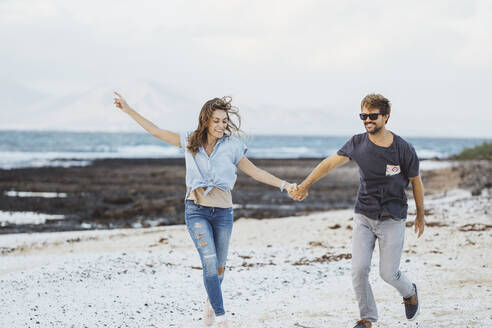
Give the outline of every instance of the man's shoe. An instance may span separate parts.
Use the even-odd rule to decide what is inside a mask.
[[[372,324],[372,323],[366,320],[362,319],[362,320],[357,321],[356,325],[352,328],[371,328]]]
[[[410,321],[414,320],[418,315],[419,313],[420,307],[420,303],[418,297],[417,288],[415,284],[413,284],[415,290],[415,294],[412,296],[408,298],[403,298],[403,303],[405,306],[405,310],[406,318]]]

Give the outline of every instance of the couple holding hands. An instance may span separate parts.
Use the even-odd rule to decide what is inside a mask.
[[[114,104],[133,119],[152,135],[169,144],[179,147],[184,151],[186,169],[185,223],[202,262],[204,286],[208,297],[204,304],[203,323],[208,326],[215,324],[221,328],[229,327],[224,308],[221,289],[233,223],[233,215],[231,191],[235,183],[237,168],[257,181],[287,190],[291,198],[299,201],[307,197],[310,186],[326,175],[333,169],[351,160],[355,161],[359,167],[360,183],[355,206],[352,246],[352,281],[359,307],[360,317],[353,328],[369,328],[378,320],[377,308],[369,281],[369,274],[373,250],[378,239],[380,254],[379,270],[381,278],[398,290],[403,299],[405,313],[407,320],[414,320],[418,314],[420,305],[416,286],[399,269],[404,242],[405,222],[408,207],[405,189],[411,181],[417,212],[414,229],[420,238],[424,230],[423,186],[419,173],[419,161],[413,147],[399,136],[386,129],[391,110],[391,103],[380,94],[370,94],[363,98],[359,115],[367,133],[353,135],[337,153],[323,160],[299,185],[288,183],[257,167],[246,157],[247,147],[242,140],[233,136],[240,132],[240,118],[237,108],[233,106],[229,97],[211,99],[204,104],[199,114],[198,127],[193,131],[181,134],[159,128],[132,109],[121,95],[115,92]]]

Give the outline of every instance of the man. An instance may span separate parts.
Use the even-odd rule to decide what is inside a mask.
[[[400,260],[404,242],[405,220],[407,216],[407,199],[404,190],[411,181],[417,210],[414,230],[420,238],[424,230],[423,186],[419,173],[419,162],[413,147],[400,137],[385,128],[390,116],[391,104],[386,98],[378,94],[369,94],[362,100],[360,117],[364,124],[367,133],[355,135],[335,154],[323,160],[299,186],[291,195],[295,200],[303,200],[308,194],[309,187],[333,169],[351,160],[355,161],[359,167],[360,183],[355,207],[352,248],[352,278],[353,286],[359,306],[360,319],[353,328],[369,328],[378,318],[376,305],[368,278],[372,256],[376,239],[379,239],[380,259],[380,277],[396,288],[403,298],[407,320],[415,319],[419,311],[419,303],[416,285],[410,282],[406,276],[399,270]]]

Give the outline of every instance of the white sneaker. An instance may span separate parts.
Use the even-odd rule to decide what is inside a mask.
[[[217,319],[217,328],[229,328],[228,321],[227,323],[226,316],[224,315],[222,316],[218,316]]]
[[[215,313],[208,299],[209,298],[207,298],[204,311],[203,314],[203,321],[206,326],[210,326],[214,323],[215,319]]]

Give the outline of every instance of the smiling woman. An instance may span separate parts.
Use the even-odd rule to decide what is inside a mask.
[[[257,167],[246,158],[247,147],[242,140],[234,136],[240,132],[240,118],[237,108],[231,106],[231,97],[214,98],[206,102],[200,111],[197,130],[181,134],[161,129],[140,115],[129,106],[121,95],[115,92],[116,96],[114,100],[116,107],[128,114],[146,130],[154,136],[170,144],[180,147],[185,153],[186,175],[185,220],[191,238],[199,254],[203,270],[203,280],[208,297],[205,303],[203,322],[207,325],[212,325],[217,317],[217,327],[227,328],[228,324],[225,315],[221,286],[224,276],[226,262],[233,223],[233,205],[231,193],[237,177],[237,167],[257,181],[291,192],[296,188],[295,184],[288,183]],[[230,119],[234,115],[238,120],[237,124]]]

